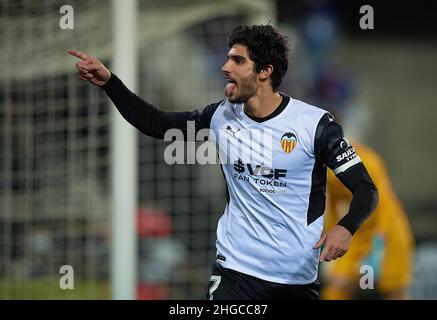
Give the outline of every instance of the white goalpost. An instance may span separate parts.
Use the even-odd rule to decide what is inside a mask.
[[[122,119],[114,106],[111,113],[111,125],[112,129],[111,144],[112,148],[111,157],[111,182],[113,198],[112,203],[112,227],[111,284],[113,299],[135,299],[136,295],[137,272],[136,263],[137,241],[135,225],[135,218],[137,207],[137,184],[133,181],[138,181],[137,170],[137,134],[132,126]],[[137,88],[137,72],[138,66],[136,45],[138,0],[113,0],[112,4],[113,8],[113,72],[122,77],[128,87],[135,92]]]

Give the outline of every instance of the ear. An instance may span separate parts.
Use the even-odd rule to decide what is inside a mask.
[[[269,78],[273,72],[273,66],[269,64],[264,69],[259,72],[259,76],[260,80],[265,80]]]

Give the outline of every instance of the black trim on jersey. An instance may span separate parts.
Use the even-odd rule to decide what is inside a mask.
[[[326,167],[320,159],[316,157],[316,160],[313,168],[312,175],[311,192],[310,190],[309,204],[307,214],[307,225],[309,225],[323,215],[325,210],[326,198],[326,181],[327,171]]]
[[[314,167],[312,177],[312,184],[310,196],[310,202],[307,215],[307,221],[308,225],[323,215],[325,207],[326,197],[326,165],[333,170],[340,168],[344,168],[344,165],[358,157],[353,148],[344,137],[342,128],[334,119],[332,115],[328,113],[321,118],[316,129],[314,149],[315,148],[316,161]],[[351,191],[353,196],[348,214],[341,219],[338,224],[344,226],[352,235],[369,216],[376,207],[378,202],[378,192],[363,163],[360,162],[351,166],[344,171],[338,173],[337,176],[344,185]]]
[[[195,133],[201,129],[210,128],[211,118],[222,101],[208,105],[202,109],[189,112],[166,112],[158,110],[151,104],[145,101],[129,90],[115,74],[111,74],[110,79],[102,87],[125,119],[144,134],[159,139],[163,139],[166,131],[170,129],[179,129],[183,131],[185,140],[187,139],[187,121],[194,121],[195,125]]]
[[[265,117],[261,118],[254,117],[250,115],[245,112],[246,115],[251,119],[259,123],[269,120],[275,117],[281,113],[286,107],[288,104],[290,100],[290,97],[284,94],[280,93],[278,93],[282,96],[282,100],[280,104],[272,113]]]
[[[220,168],[222,172],[224,179],[226,183],[225,182],[226,190],[226,197],[227,203],[229,206],[230,202],[230,195],[228,187],[228,185],[225,174],[224,175],[223,165],[220,161]]]
[[[324,134],[326,134],[325,128],[328,124],[329,121],[326,114],[320,120],[316,129],[315,140],[314,144],[315,156],[315,162],[312,173],[311,190],[310,192],[309,203],[307,214],[307,225],[309,225],[323,215],[325,210],[326,200],[326,181],[327,177],[326,172],[327,170],[321,153],[323,149],[321,148],[320,141],[323,141],[322,136]]]

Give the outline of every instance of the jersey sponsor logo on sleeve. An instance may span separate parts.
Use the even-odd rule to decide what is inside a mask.
[[[348,161],[352,159],[357,156],[355,149],[352,147],[351,147],[336,157],[337,162],[341,162],[346,159]]]
[[[337,163],[334,169],[334,173],[337,174],[341,173],[345,171],[351,167],[361,162],[361,160],[359,156],[354,149],[344,137],[343,139],[340,143],[342,153],[337,155],[336,157],[336,161]]]
[[[281,146],[284,151],[288,154],[291,153],[296,146],[297,144],[297,135],[293,132],[286,132],[281,138]]]

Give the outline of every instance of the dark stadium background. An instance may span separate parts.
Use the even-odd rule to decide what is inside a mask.
[[[61,31],[58,26],[60,1],[31,2],[6,0],[0,3],[0,217],[0,299],[110,299],[111,209],[108,204],[110,199],[110,104],[103,92],[76,79],[73,59],[67,57],[66,50],[73,48],[85,50],[100,57],[111,67],[110,33],[111,15],[103,15],[108,5],[98,1],[70,1],[75,10],[75,30]],[[437,299],[437,201],[435,195],[437,183],[435,138],[437,53],[437,5],[430,1],[399,2],[390,1],[294,1],[277,0],[272,2],[276,18],[263,17],[267,24],[271,19],[289,36],[292,45],[290,71],[281,89],[299,98],[315,101],[320,97],[303,79],[308,78],[308,52],[300,52],[299,25],[312,10],[322,4],[334,14],[337,27],[332,50],[333,61],[351,80],[342,84],[351,87],[347,98],[355,103],[347,104],[345,124],[354,124],[359,137],[383,156],[395,189],[407,212],[416,240],[415,278],[411,292],[415,298]],[[166,165],[163,154],[167,144],[138,135],[138,205],[137,220],[138,250],[138,282],[136,286],[138,299],[202,299],[215,253],[215,228],[225,204],[225,188],[219,168],[196,165]],[[195,8],[205,5],[202,1],[168,1],[141,1],[138,11],[141,17],[148,17],[139,33],[137,81],[139,94],[167,110],[184,110],[197,108],[222,99],[224,82],[220,69],[226,55],[226,36],[236,24],[248,22],[258,11],[246,3],[238,6],[229,1],[221,2],[223,6],[235,7],[215,13],[211,8],[207,17],[195,16]],[[75,290],[59,290],[59,266],[70,263],[75,269]],[[359,29],[359,7],[370,4],[375,10],[375,30]],[[193,16],[177,24],[178,12],[183,19],[186,7],[192,8]],[[150,11],[160,15],[158,20],[146,15]]]

